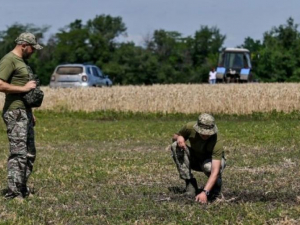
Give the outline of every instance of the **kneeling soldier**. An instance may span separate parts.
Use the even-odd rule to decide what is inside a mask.
[[[186,183],[186,194],[189,196],[196,196],[196,201],[203,203],[207,203],[208,200],[213,200],[220,195],[222,184],[222,179],[221,175],[226,165],[222,143],[217,135],[218,129],[215,123],[214,117],[208,114],[204,113],[199,116],[199,117],[197,122],[189,122],[177,133],[173,137],[173,144],[171,145],[172,155],[177,167],[181,179],[184,179]],[[191,170],[204,172],[208,179],[203,189],[202,190],[198,190],[197,182],[192,173]],[[187,140],[190,142],[190,146],[185,145]]]

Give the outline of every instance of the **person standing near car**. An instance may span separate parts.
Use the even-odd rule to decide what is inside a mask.
[[[7,179],[8,185],[7,192],[5,195],[5,199],[12,199],[16,197],[24,198],[29,195],[29,189],[27,186],[27,181],[32,171],[36,155],[36,152],[34,138],[34,132],[35,118],[32,112],[32,109],[25,104],[22,97],[24,94],[36,88],[36,81],[29,81],[29,76],[32,72],[31,68],[28,66],[27,61],[34,52],[43,48],[42,46],[37,43],[35,36],[31,33],[26,32],[19,35],[19,37],[15,40],[16,44],[13,50],[3,57],[0,62],[0,91],[6,94],[2,117],[7,127],[7,132],[9,143],[9,148],[10,152],[7,164]]]

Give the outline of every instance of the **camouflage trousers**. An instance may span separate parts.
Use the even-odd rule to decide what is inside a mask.
[[[33,115],[31,109],[18,109],[4,112],[2,116],[5,123],[7,127],[7,132],[9,143],[9,148],[10,152],[7,165],[8,178],[8,193],[17,195],[22,193],[27,190],[26,184],[29,177],[33,169],[33,164],[35,160],[36,154],[35,144],[34,139],[34,126]]]
[[[193,178],[192,170],[203,172],[208,177],[210,176],[211,172],[211,168],[212,160],[211,158],[207,159],[205,159],[202,161],[195,160],[192,153],[190,149],[187,145],[187,149],[182,149],[177,146],[177,142],[174,142],[171,146],[172,156],[175,163],[181,179],[188,180]],[[222,173],[226,166],[226,160],[222,157],[219,178],[221,178],[221,173]]]

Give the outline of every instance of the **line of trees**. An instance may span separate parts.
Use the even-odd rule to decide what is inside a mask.
[[[145,38],[143,46],[137,46],[132,42],[118,42],[117,39],[121,36],[126,35],[126,27],[121,17],[113,17],[109,15],[99,15],[83,24],[81,20],[76,20],[60,30],[49,38],[43,49],[32,56],[29,63],[40,78],[43,85],[49,84],[51,75],[56,65],[63,63],[92,63],[98,66],[111,77],[115,84],[127,85],[132,84],[153,84],[158,83],[162,84],[177,83],[198,83],[207,82],[209,69],[217,65],[218,52],[222,49],[226,38],[217,27],[200,26],[193,36],[183,37],[181,33],[175,31],[155,30],[152,34]],[[252,55],[253,73],[255,78],[265,82],[300,82],[300,35],[298,27],[290,17],[284,25],[272,28],[263,34],[263,41],[255,40],[250,37],[246,37],[243,44],[236,46],[249,49]],[[15,44],[14,39],[22,32],[28,31],[35,34],[39,40],[43,38],[50,27],[38,27],[32,24],[15,24],[0,32],[0,58],[12,50]]]

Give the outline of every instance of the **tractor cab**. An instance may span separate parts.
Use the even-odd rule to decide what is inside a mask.
[[[233,82],[248,82],[252,81],[251,68],[252,68],[250,56],[250,53],[248,49],[238,48],[225,48],[219,55],[217,71],[217,81],[220,82],[232,83]]]

